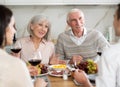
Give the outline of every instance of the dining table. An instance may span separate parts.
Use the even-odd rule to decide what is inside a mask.
[[[47,76],[50,82],[51,87],[84,87],[81,85],[76,85],[74,82],[72,77],[70,75],[67,80],[65,80],[61,77],[57,77],[48,75]],[[95,87],[94,85],[93,87]]]

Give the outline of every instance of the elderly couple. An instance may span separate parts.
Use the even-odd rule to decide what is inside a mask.
[[[14,46],[18,47],[22,48],[22,49],[18,54],[12,53],[12,55],[19,57],[25,61],[25,62],[30,59],[32,54],[33,56],[33,53],[37,53],[41,52],[41,56],[37,56],[40,57],[42,56],[42,63],[45,64],[54,64],[65,63],[65,60],[69,60],[69,63],[74,63],[75,61],[79,62],[83,59],[92,58],[90,59],[96,60],[97,56],[97,50],[100,50],[103,54],[101,59],[100,57],[98,70],[99,76],[98,74],[96,86],[99,87],[109,87],[107,86],[114,87],[119,87],[120,85],[120,81],[119,83],[120,77],[120,72],[118,60],[119,54],[119,47],[118,49],[119,43],[116,47],[116,50],[114,47],[110,47],[109,43],[107,41],[104,37],[100,32],[96,30],[92,30],[88,31],[87,30],[84,25],[85,23],[84,15],[82,11],[78,9],[73,9],[67,13],[67,23],[71,28],[71,29],[60,34],[55,48],[54,44],[48,40],[51,25],[49,21],[46,16],[40,15],[34,16],[30,21],[27,28],[30,35],[26,37],[18,39]],[[4,29],[0,24],[0,28],[3,33],[4,34],[0,34],[1,37],[3,37],[1,40],[1,49],[3,49],[3,47],[7,45],[12,44],[12,40],[10,40],[15,32],[14,27],[14,21],[9,21],[13,19],[14,19],[13,15],[9,18],[11,18],[7,23],[9,24],[6,24]],[[74,78],[79,82],[84,84],[85,87],[92,87],[83,70],[76,70],[74,74]],[[114,16],[114,25],[116,33],[116,35],[120,36],[120,4]],[[40,82],[39,78],[36,83],[35,87],[39,87],[37,85],[43,84],[42,85],[41,87],[47,86],[45,85],[47,84],[43,81]],[[0,5],[1,9],[0,10],[0,14],[5,14],[4,9],[10,10],[6,7]],[[31,67],[28,67],[31,74],[36,75],[35,68],[30,66]],[[19,66],[18,66],[13,63],[15,68],[11,69],[13,70],[16,68],[21,67],[25,68],[27,72],[27,70],[25,66],[23,67],[22,63],[20,62]],[[10,87],[20,87],[16,85],[18,84],[14,84],[7,82],[11,85],[14,85]],[[9,64],[13,62],[14,61],[18,62],[16,58],[16,60],[11,58],[11,62],[9,62]],[[26,84],[28,79],[29,84],[29,78],[27,78],[26,83],[20,83],[22,85],[27,86]],[[4,87],[5,83],[3,78],[3,82],[0,87]],[[116,57],[115,61],[112,61],[111,57],[114,57],[115,55]],[[4,21],[0,15],[0,22]],[[26,77],[28,73],[23,72],[23,76],[25,73]],[[58,53],[59,57],[58,59],[56,55],[54,55]],[[112,74],[113,79],[111,79],[110,74]],[[12,29],[11,31],[8,30],[11,30],[6,28],[8,27]],[[9,61],[7,58],[6,61],[2,60],[5,62]],[[0,64],[0,68],[2,68],[1,62]],[[106,72],[104,74],[103,68]],[[21,72],[19,72],[15,70],[15,72],[19,73]],[[8,72],[6,72],[6,74],[11,74]],[[114,49],[113,52],[112,51],[111,53],[112,49]],[[110,57],[108,59],[107,55],[108,56]],[[23,78],[21,77],[22,82]],[[0,73],[4,73],[3,71]],[[5,55],[9,56],[8,54]],[[105,50],[105,52],[102,51]],[[33,69],[33,71],[30,70]],[[108,72],[113,72],[111,73]],[[109,82],[108,80],[109,77]],[[24,86],[19,86],[22,87]],[[28,86],[31,87],[33,86]]]

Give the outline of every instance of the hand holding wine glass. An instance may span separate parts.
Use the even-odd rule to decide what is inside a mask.
[[[41,58],[41,53],[39,52],[37,53],[38,52],[33,53],[32,57],[27,61],[32,65],[32,66],[37,67],[37,64],[38,66],[41,62],[42,56]],[[36,75],[34,75],[34,79],[36,79]],[[39,57],[38,58],[38,56],[39,56]]]
[[[21,47],[15,47],[13,44],[11,47],[11,54],[16,57],[20,58],[20,55]]]

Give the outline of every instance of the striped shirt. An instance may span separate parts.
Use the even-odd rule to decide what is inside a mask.
[[[83,57],[83,59],[85,59],[89,58],[94,59],[97,55],[97,50],[101,50],[101,52],[104,48],[109,47],[110,44],[109,44],[103,35],[103,34],[96,30],[92,30],[88,31],[87,32],[86,36],[84,40],[80,45],[76,45],[71,39],[70,37],[71,33],[70,34],[71,30],[67,30],[69,31],[65,31],[65,32],[60,34],[58,37],[57,43],[56,46],[56,53],[59,54],[61,59],[71,59],[73,55],[79,55]]]

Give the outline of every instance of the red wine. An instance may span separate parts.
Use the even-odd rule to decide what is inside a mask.
[[[28,61],[30,62],[29,63],[34,66],[39,65],[37,64],[41,63],[41,60],[39,59],[32,59]]]
[[[11,49],[12,52],[17,53],[21,51],[21,48],[15,48]]]

